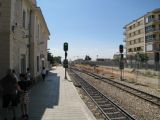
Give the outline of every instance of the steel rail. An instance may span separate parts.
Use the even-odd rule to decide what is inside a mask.
[[[156,105],[160,106],[160,97],[150,94],[140,90],[134,88],[124,84],[116,81],[114,80],[109,79],[109,78],[98,75],[97,74],[86,71],[82,70],[84,71],[78,69],[74,69],[80,72],[84,73],[97,79],[101,79],[102,81],[112,85],[124,91],[129,92],[129,93],[134,95],[151,103]]]
[[[81,85],[83,89],[91,99],[96,105],[105,117],[105,119],[112,120],[135,120],[135,118],[134,118],[127,112],[114,102],[98,90],[93,86],[90,84],[83,78],[79,75],[73,70],[69,72],[75,73],[69,75],[74,76],[75,80],[80,84],[81,84]]]

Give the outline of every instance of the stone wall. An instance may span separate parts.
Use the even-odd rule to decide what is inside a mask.
[[[11,27],[14,26],[15,26],[15,27],[14,31],[11,31],[10,38],[11,42],[10,46],[11,44],[11,52],[10,56],[12,57],[10,57],[11,65],[12,69],[15,69],[18,74],[22,72],[21,67],[21,56],[24,55],[25,55],[25,68],[29,67],[28,66],[28,46],[29,42],[28,41],[28,37],[25,36],[28,35],[28,29],[27,29],[22,26],[23,16],[22,17],[23,10],[24,8],[22,7],[26,4],[24,3],[22,3],[21,0],[12,0],[11,17]]]
[[[10,55],[9,57],[10,51],[10,41],[9,37],[10,31],[10,24],[9,26],[10,20],[10,0],[0,0],[0,78],[1,78],[6,74],[6,70],[10,68]]]

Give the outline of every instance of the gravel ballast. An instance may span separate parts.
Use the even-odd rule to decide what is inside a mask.
[[[130,94],[111,85],[103,82],[99,80],[96,80],[92,78],[85,74],[80,74],[84,77],[85,77],[88,82],[93,85],[101,91],[106,95],[111,97],[112,101],[113,100],[127,111],[137,119],[140,120],[160,120],[160,108],[157,106],[145,101],[145,100],[142,99]],[[144,87],[145,90],[143,91],[149,91],[148,89]]]

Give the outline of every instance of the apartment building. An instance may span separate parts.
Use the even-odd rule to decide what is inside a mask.
[[[125,33],[124,31],[125,39],[126,55],[127,57],[132,56],[133,56],[138,52],[145,52],[145,28],[144,17],[140,17],[142,18],[139,18],[130,23],[125,26]]]
[[[17,74],[21,73],[25,73],[27,68],[30,68],[32,74],[34,78],[40,74],[40,70],[43,66],[47,68],[47,41],[49,40],[49,36],[50,34],[44,18],[42,13],[40,7],[37,6],[36,1],[37,0],[0,0],[0,69],[0,78],[4,76],[7,69],[11,68],[16,70]]]
[[[158,52],[159,54],[160,50],[160,44],[159,46],[160,40],[160,9],[156,9],[152,11],[137,19],[126,25],[125,24],[124,30],[125,28],[124,36],[125,34],[125,41],[124,39],[126,50],[126,56],[129,58],[134,58],[135,54],[138,53],[147,53],[149,57],[149,61],[153,63],[154,61],[155,53]]]
[[[150,58],[150,59],[154,59],[155,58],[155,54],[158,53],[160,53],[160,9],[156,9],[146,14],[144,18],[145,18],[145,37],[146,51],[148,54]]]

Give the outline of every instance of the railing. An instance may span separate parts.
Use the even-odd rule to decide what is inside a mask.
[[[155,28],[157,29],[154,28],[150,30],[146,30],[145,32],[147,33],[152,32],[159,32],[160,30],[160,28]]]
[[[160,42],[160,39],[146,39],[146,43],[149,42]]]
[[[160,19],[153,19],[147,22],[148,23],[155,22],[159,22],[160,20]]]

